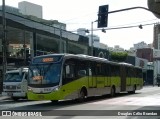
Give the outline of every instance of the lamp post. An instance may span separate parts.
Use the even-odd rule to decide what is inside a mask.
[[[3,11],[2,15],[2,19],[3,31],[2,44],[3,48],[2,46],[3,58],[3,81],[5,79],[5,75],[7,67],[7,57],[6,53],[7,49],[6,44],[6,25],[5,12],[5,0],[3,0],[2,3],[2,13]]]

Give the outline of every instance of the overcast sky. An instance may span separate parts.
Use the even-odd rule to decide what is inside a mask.
[[[147,7],[147,0],[24,0],[26,1],[37,4],[43,6],[43,17],[44,19],[53,20],[57,20],[60,22],[66,23],[67,27],[67,30],[71,31],[75,31],[79,28],[85,28],[90,30],[91,28],[91,22],[97,20],[97,15],[99,6],[104,5],[109,5],[109,11],[117,10],[126,8],[139,6],[148,8]],[[92,32],[95,34],[99,36],[100,38],[100,42],[106,44],[110,47],[115,47],[113,46],[118,45],[121,47],[125,49],[130,49],[128,48],[133,47],[133,44],[143,41],[147,43],[148,44],[153,42],[153,25],[148,25],[143,27],[143,29],[139,29],[138,27],[128,29],[108,30],[104,33],[99,30]],[[155,23],[159,21],[153,14],[145,10],[141,9],[136,9],[134,10],[120,12],[112,14],[109,14],[108,19],[108,28],[114,27],[125,26],[130,26],[135,25]],[[14,7],[18,7],[18,2],[25,1],[23,0],[5,0],[6,5],[12,6]],[[97,29],[97,24],[95,21],[94,25],[94,29]]]

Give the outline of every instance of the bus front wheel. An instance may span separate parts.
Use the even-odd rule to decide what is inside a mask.
[[[51,100],[51,104],[52,102],[53,104],[58,102],[58,100]]]
[[[17,97],[12,97],[12,100],[17,101],[20,99]]]
[[[81,89],[80,94],[79,92],[78,102],[83,102],[84,101],[86,96],[86,93],[85,89]]]

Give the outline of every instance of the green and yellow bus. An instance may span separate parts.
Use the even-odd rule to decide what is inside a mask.
[[[33,58],[31,63],[29,67],[28,92],[28,100],[50,100],[53,102],[60,100],[71,99],[77,99],[83,101],[87,97],[94,96],[98,96],[102,95],[109,94],[113,96],[117,93],[124,92],[135,93],[135,91],[141,89],[143,86],[142,69],[126,63],[117,63],[109,61],[107,59],[96,57],[78,54],[79,55],[67,54],[51,54],[49,55],[37,56]]]

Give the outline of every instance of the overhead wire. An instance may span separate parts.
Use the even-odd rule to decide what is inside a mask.
[[[135,27],[142,29],[143,27],[144,26],[153,25],[158,23],[159,24],[158,22],[154,22],[154,23],[143,24],[135,25],[126,26],[114,27],[103,28],[99,29],[100,28],[96,29],[93,29],[93,31],[97,31],[102,30],[100,31],[105,30],[115,30],[122,29],[133,28],[137,28]],[[69,31],[72,32],[77,32],[75,31]],[[88,31],[92,31],[87,29],[86,29]]]

